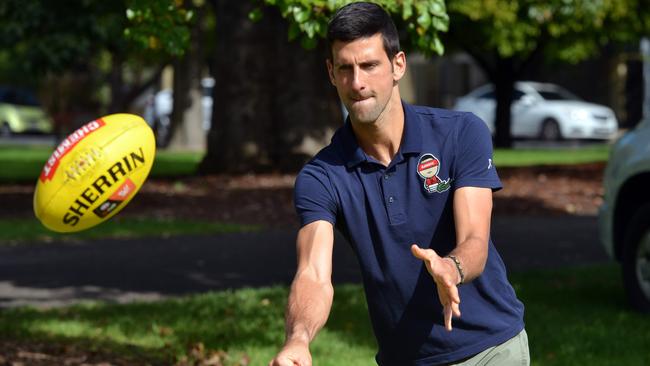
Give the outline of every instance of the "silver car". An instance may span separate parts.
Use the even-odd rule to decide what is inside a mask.
[[[618,122],[613,110],[606,106],[586,102],[559,86],[552,84],[526,81],[528,82],[516,82],[511,109],[511,137],[516,138],[537,138],[545,140],[576,139],[590,139],[609,140],[616,136],[618,129]],[[457,100],[453,109],[472,112],[485,121],[494,135],[496,103],[493,85],[484,85]]]
[[[604,177],[604,201],[599,210],[599,229],[601,241],[609,254],[621,263],[626,294],[631,305],[638,310],[650,313],[650,119],[647,119],[621,137],[613,146]]]

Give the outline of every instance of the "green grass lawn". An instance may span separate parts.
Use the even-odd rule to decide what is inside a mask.
[[[220,350],[228,353],[228,365],[236,365],[243,357],[249,357],[252,365],[266,365],[283,341],[283,315],[287,293],[287,287],[267,288],[217,292],[158,302],[122,305],[91,303],[65,308],[42,311],[26,308],[0,311],[0,339],[25,339],[57,342],[104,349],[154,360],[171,360],[189,356],[192,346],[205,345],[205,353]],[[623,294],[617,266],[610,265],[572,269],[518,273],[511,276],[512,283],[526,306],[526,325],[531,347],[532,365],[540,366],[565,365],[650,365],[650,317],[629,311],[623,303]],[[371,332],[362,289],[357,285],[336,286],[334,304],[329,321],[312,346],[314,365],[374,365],[375,342]]]
[[[19,146],[8,145],[0,147],[0,183],[25,182],[31,182],[35,183],[47,159],[48,159],[54,148],[45,146]],[[203,155],[201,153],[185,152],[175,152],[160,150],[156,152],[156,157],[149,177],[174,177],[194,175]]]
[[[568,164],[607,161],[609,152],[609,144],[598,144],[581,147],[567,148],[496,149],[494,156],[495,164],[499,167],[506,167],[547,164]],[[17,182],[35,182],[45,162],[54,148],[43,146],[0,146],[0,183]],[[202,158],[202,153],[184,152],[176,152],[160,150],[156,154],[155,161],[150,174],[151,177],[174,177],[194,175]]]
[[[577,147],[547,148],[505,149],[495,149],[494,154],[494,161],[497,168],[502,167],[512,167],[536,165],[574,164],[598,162],[603,162],[608,160],[610,148],[609,144],[597,144],[592,145]]]

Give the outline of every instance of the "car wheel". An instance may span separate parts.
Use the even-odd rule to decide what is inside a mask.
[[[559,125],[557,121],[549,118],[543,121],[540,133],[540,139],[547,141],[556,141],[561,140],[562,136],[561,131]]]
[[[635,309],[642,312],[650,313],[650,203],[644,205],[641,209],[637,211],[628,225],[623,249],[622,268],[624,284],[628,300],[631,306]]]
[[[169,116],[164,116],[157,118],[154,122],[154,131],[156,142],[157,147],[163,148],[167,147],[171,139],[170,132],[171,124],[171,120]]]
[[[11,129],[8,123],[4,122],[0,127],[0,137],[7,138],[11,137],[12,133]]]

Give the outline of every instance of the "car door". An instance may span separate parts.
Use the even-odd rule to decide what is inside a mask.
[[[515,88],[511,108],[511,136],[517,138],[532,137],[537,136],[539,132],[535,115],[536,106],[539,101],[537,97],[531,93],[528,93],[518,88]]]

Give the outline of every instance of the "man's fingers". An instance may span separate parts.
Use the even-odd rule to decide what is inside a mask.
[[[450,305],[446,305],[443,310],[444,314],[444,317],[445,327],[447,331],[451,331],[452,329],[452,309]]]
[[[411,247],[411,251],[413,255],[417,258],[422,260],[426,259],[425,254],[424,256],[424,251],[416,245],[414,243]]]
[[[435,272],[434,268],[428,268],[435,280],[438,291],[439,298],[443,307],[444,321],[445,327],[448,331],[452,331],[452,317],[461,317],[460,306],[460,297],[456,284],[447,276],[442,277],[442,273],[433,273]],[[431,249],[422,249],[414,243],[411,247],[411,252],[415,257],[424,261],[430,261],[436,256],[436,252]]]
[[[445,325],[446,330],[451,331],[452,329],[452,321],[453,317],[460,317],[461,315],[460,311],[459,304],[455,302],[451,302],[443,306],[444,323]]]
[[[446,286],[438,285],[438,295],[440,301],[443,306],[444,326],[447,331],[452,331],[452,321],[453,317],[461,317],[460,306],[460,301],[457,287],[454,285]]]
[[[414,243],[411,247],[412,254],[417,258],[423,260],[429,260],[435,252],[431,249],[426,249],[426,250],[421,248],[415,244]]]
[[[452,312],[455,317],[459,317],[461,316],[459,304],[460,304],[460,299],[458,290],[458,286],[453,285],[451,287],[450,285],[448,292],[449,300],[449,304],[451,308]]]
[[[280,359],[272,360],[269,366],[300,366],[307,365],[307,363],[301,363],[297,361],[292,360],[285,358]]]
[[[460,298],[458,290],[458,287],[455,285],[453,285],[449,287],[449,293],[450,301],[453,303],[459,304],[460,302]]]
[[[452,312],[455,317],[460,317],[461,315],[459,304],[460,303],[452,302],[451,304]]]

